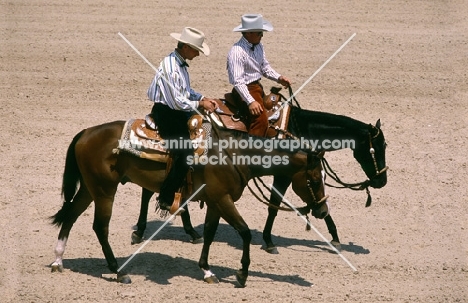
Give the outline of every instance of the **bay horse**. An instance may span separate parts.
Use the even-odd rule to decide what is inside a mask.
[[[131,283],[131,279],[123,270],[119,270],[118,264],[108,240],[109,227],[114,199],[119,183],[131,182],[157,193],[165,177],[166,163],[146,160],[124,152],[117,153],[113,151],[119,144],[125,121],[114,121],[82,130],[73,139],[67,150],[62,186],[63,206],[52,218],[52,224],[61,227],[55,249],[56,260],[51,264],[52,271],[63,271],[63,255],[72,225],[93,200],[95,205],[93,228],[102,248],[109,269],[116,274],[118,282]],[[193,189],[203,187],[192,200],[203,201],[207,206],[204,228],[204,242],[198,266],[205,272],[204,281],[211,283],[219,282],[216,277],[210,270],[208,259],[209,250],[221,217],[230,224],[240,235],[243,241],[243,250],[241,260],[241,269],[235,274],[239,284],[245,287],[250,263],[250,252],[251,232],[247,224],[237,210],[234,203],[240,198],[249,179],[267,175],[283,175],[291,179],[299,195],[311,208],[315,209],[324,216],[328,213],[328,206],[325,202],[324,184],[321,172],[322,168],[319,155],[312,151],[287,148],[274,149],[270,151],[253,146],[242,148],[238,146],[229,146],[223,150],[218,146],[208,149],[208,157],[219,157],[226,161],[223,165],[209,162],[205,165],[193,165]],[[220,129],[213,125],[212,132],[213,143],[228,139],[237,142],[253,139],[244,133]],[[263,159],[276,159],[275,165],[266,165]],[[239,156],[243,157],[245,163],[237,163]],[[256,162],[251,162],[246,160],[256,158]],[[261,142],[263,138],[253,138]]]
[[[387,181],[385,153],[386,145],[384,135],[381,129],[380,118],[375,125],[367,124],[346,116],[323,112],[306,110],[296,106],[291,106],[290,118],[287,130],[276,130],[291,138],[313,140],[317,151],[331,151],[349,148],[353,149],[353,155],[369,179],[356,185],[361,189],[365,189],[369,186],[375,188],[384,187]],[[278,190],[271,193],[270,200],[272,206],[268,208],[268,215],[263,232],[263,238],[266,246],[265,250],[271,254],[279,253],[272,239],[272,227],[278,212],[278,208],[286,191],[291,184],[291,177],[275,175],[273,185]],[[146,228],[148,205],[153,194],[150,190],[143,188],[141,198],[141,209],[137,224],[137,230],[132,233],[132,243],[138,243],[142,241],[144,232]],[[189,212],[185,211],[181,216],[185,232],[191,236],[193,243],[201,243],[201,238],[191,225]],[[323,218],[332,237],[331,243],[340,250],[340,242],[336,226],[330,213]],[[336,144],[328,146],[323,146],[327,142]],[[347,142],[353,142],[354,146],[343,144]],[[314,217],[321,218],[313,212]],[[346,183],[343,187],[350,187]]]

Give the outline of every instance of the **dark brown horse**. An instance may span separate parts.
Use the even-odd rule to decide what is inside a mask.
[[[322,112],[306,110],[293,106],[291,110],[290,119],[287,132],[295,137],[309,139],[317,151],[332,151],[344,149],[352,149],[354,157],[361,167],[368,179],[355,184],[346,184],[332,174],[328,175],[339,182],[345,187],[357,190],[371,188],[383,188],[387,182],[387,169],[385,153],[387,144],[381,127],[380,118],[375,125],[365,123],[346,116]],[[278,211],[275,207],[269,207],[268,216],[263,232],[263,238],[266,244],[266,252],[277,253],[277,249],[272,240],[271,233],[274,221]],[[332,244],[339,249],[340,243],[336,226],[330,214],[324,218],[332,238]],[[275,176],[273,184],[280,194],[284,194],[291,183],[291,178],[284,176]],[[272,192],[270,203],[274,205],[280,205],[282,198],[277,192]]]
[[[62,194],[64,198],[63,207],[52,217],[54,225],[61,226],[55,251],[56,259],[51,265],[53,271],[61,271],[63,267],[63,255],[72,225],[93,200],[95,204],[93,228],[101,245],[109,269],[117,275],[117,280],[123,283],[131,283],[130,277],[124,272],[120,270],[108,240],[109,226],[114,198],[119,183],[128,181],[137,184],[154,192],[158,192],[165,175],[166,163],[145,160],[123,152],[116,154],[113,150],[117,147],[125,121],[115,121],[83,130],[74,137],[68,149],[63,177]],[[204,231],[204,243],[199,263],[200,268],[205,272],[205,281],[210,282],[217,282],[216,277],[210,271],[208,263],[208,253],[221,217],[237,230],[243,240],[242,268],[237,272],[237,279],[241,286],[245,286],[250,262],[250,248],[251,234],[250,229],[237,210],[234,204],[241,196],[247,183],[251,178],[268,175],[283,175],[297,183],[296,187],[307,204],[325,216],[328,212],[328,205],[322,200],[325,198],[320,159],[315,152],[286,148],[274,149],[270,151],[257,146],[244,148],[234,146],[223,149],[213,144],[213,148],[209,149],[207,156],[219,160],[223,159],[224,163],[209,163],[205,165],[195,165],[193,173],[193,190],[203,187],[192,200],[205,202],[207,206]],[[224,130],[213,127],[212,135],[214,143],[229,139],[236,142],[253,139],[242,133]],[[260,141],[265,140],[261,138],[253,138]]]
[[[386,144],[384,136],[380,126],[380,120],[374,125],[364,123],[349,117],[329,113],[305,110],[293,105],[290,115],[290,122],[287,130],[283,131],[289,136],[293,136],[300,140],[306,139],[319,151],[331,151],[349,148],[353,150],[354,156],[369,179],[358,184],[344,184],[344,187],[355,189],[365,189],[369,186],[375,188],[384,187],[387,181],[385,154]],[[273,242],[271,233],[274,221],[279,209],[275,207],[281,203],[282,198],[292,181],[290,177],[275,175],[273,185],[279,193],[273,191],[269,202],[274,205],[268,209],[268,217],[262,234],[266,245],[266,251],[270,253],[278,253],[277,249]],[[132,243],[141,241],[146,228],[148,205],[153,192],[143,187],[141,199],[141,209],[137,224],[137,230],[132,233]],[[185,231],[192,237],[193,244],[201,242],[201,237],[192,227],[189,214],[186,210],[182,215],[182,219]],[[332,238],[331,242],[336,248],[340,249],[340,242],[336,226],[330,213],[324,219]],[[321,214],[313,213],[314,217],[323,218]]]

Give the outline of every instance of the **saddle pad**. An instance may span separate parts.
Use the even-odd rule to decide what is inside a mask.
[[[166,163],[170,154],[164,146],[164,142],[157,132],[146,127],[145,119],[130,119],[125,123],[119,143],[118,147],[114,150],[117,154],[120,151],[124,151],[140,158],[148,159],[154,161]]]
[[[119,151],[123,151],[138,157],[159,162],[167,163],[169,156],[169,152],[166,147],[164,139],[160,137],[159,133],[156,131],[148,128],[147,124],[144,119],[130,119],[125,123],[119,143],[118,147],[114,149],[114,153],[119,153]],[[190,139],[194,149],[194,154],[199,156],[207,154],[206,146],[203,142],[207,142],[210,135],[211,135],[210,128],[203,122],[202,117],[198,115],[193,115],[188,122],[188,127],[190,134]]]

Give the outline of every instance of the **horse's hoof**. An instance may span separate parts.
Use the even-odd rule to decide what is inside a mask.
[[[52,264],[54,265],[51,265],[51,272],[63,272],[63,265],[56,264]]]
[[[215,275],[211,275],[213,276],[206,277],[205,276],[204,281],[210,284],[218,284],[219,282],[219,281]]]
[[[336,241],[332,241],[330,242],[332,246],[333,244],[333,248],[334,246],[340,253],[341,251],[341,243]]]
[[[143,241],[143,237],[141,237],[137,234],[135,233],[137,232],[133,232],[131,236],[131,242],[132,246],[134,244],[138,244],[142,242]]]
[[[202,237],[198,237],[200,238],[192,239],[192,244],[202,244],[204,242],[204,238]]]
[[[240,286],[241,287],[245,287],[248,274],[244,274],[242,270],[238,270],[236,274],[236,279]]]
[[[117,282],[124,284],[130,284],[131,282],[131,278],[126,274],[122,274],[118,273],[117,276]]]
[[[268,247],[264,248],[265,251],[270,254],[279,254],[278,250],[277,250],[276,246],[271,246],[273,247]]]

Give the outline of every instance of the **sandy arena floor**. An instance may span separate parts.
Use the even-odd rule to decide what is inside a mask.
[[[0,212],[2,236],[0,265],[2,302],[297,302],[468,302],[467,127],[468,10],[465,1],[250,1],[128,1],[123,4],[115,1],[63,1],[1,1],[0,17],[0,102],[3,130],[0,134],[0,146],[2,167]],[[209,57],[199,56],[190,65],[192,86],[209,97],[222,97],[230,88],[225,67],[228,49],[240,36],[231,30],[240,23],[240,15],[258,11],[275,26],[274,31],[265,35],[263,39],[269,61],[276,70],[293,80],[295,91],[355,32],[354,37],[297,96],[303,107],[350,116],[367,123],[375,123],[380,117],[387,140],[388,185],[379,190],[372,190],[373,205],[365,209],[366,193],[329,188],[332,211],[343,245],[343,256],[357,269],[357,273],[327,246],[315,232],[305,232],[303,221],[290,213],[280,213],[273,228],[280,254],[270,255],[263,251],[261,233],[268,210],[247,192],[237,204],[253,232],[251,273],[245,289],[235,288],[235,271],[240,267],[241,239],[223,220],[212,248],[210,262],[221,283],[217,285],[207,285],[197,264],[202,246],[189,243],[178,218],[152,240],[127,267],[134,283],[127,285],[118,284],[111,279],[98,241],[92,229],[93,206],[86,210],[74,226],[65,254],[63,273],[50,273],[58,231],[48,220],[61,206],[60,190],[66,150],[74,135],[84,128],[110,121],[145,116],[152,107],[145,94],[154,72],[119,36],[119,31],[155,65],[176,46],[169,34],[189,25],[205,31],[212,53]],[[121,265],[139,246],[130,246],[130,234],[138,216],[140,188],[131,184],[119,187],[110,228],[110,242]],[[327,153],[327,158],[345,181],[360,181],[365,177],[349,151]],[[193,225],[202,233],[205,210],[191,203]],[[150,210],[148,237],[165,222]],[[313,219],[312,224],[329,239],[324,222]],[[286,197],[294,203],[299,203],[291,191]],[[265,79],[265,87],[275,84]]]

